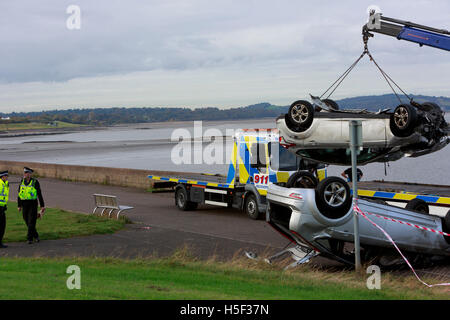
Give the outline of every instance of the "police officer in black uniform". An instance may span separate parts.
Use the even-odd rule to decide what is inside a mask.
[[[31,177],[33,170],[27,167],[24,167],[24,176],[19,186],[18,195],[18,208],[19,212],[22,210],[23,218],[28,228],[28,232],[27,236],[28,244],[32,244],[34,239],[38,242],[40,241],[39,236],[36,229],[36,221],[38,217],[38,199],[41,208],[40,213],[41,217],[45,211],[45,207],[39,182],[37,179]]]
[[[341,177],[342,176],[347,179],[347,182],[352,182],[352,169],[351,167],[345,170],[345,171],[341,173]],[[357,181],[359,182],[363,176],[363,172],[358,167],[357,169]]]

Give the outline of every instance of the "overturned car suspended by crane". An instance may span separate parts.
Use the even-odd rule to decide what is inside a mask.
[[[444,50],[450,50],[450,42],[449,31],[430,27],[406,21],[385,17],[379,13],[371,12],[368,23],[363,26],[362,30],[364,45],[364,51],[359,57],[320,97],[311,96],[311,103],[305,100],[299,100],[292,103],[287,113],[276,120],[276,125],[280,132],[280,142],[293,153],[306,159],[329,164],[348,165],[352,162],[347,147],[350,141],[347,125],[349,120],[361,120],[363,133],[363,149],[360,153],[357,160],[359,164],[366,164],[372,162],[385,162],[397,160],[405,156],[414,157],[420,156],[440,150],[450,142],[450,129],[444,117],[444,111],[436,104],[432,102],[418,103],[406,94],[379,65],[369,51],[367,45],[369,38],[375,36],[370,32],[375,32],[395,37],[400,40],[406,40]],[[381,109],[377,112],[370,112],[365,109],[355,110],[341,110],[335,101],[331,100],[330,96],[365,55],[367,55],[380,72],[399,100],[400,104],[392,111],[388,108]],[[408,99],[408,103],[403,102],[393,87],[398,87]],[[329,92],[328,96],[324,97]]]

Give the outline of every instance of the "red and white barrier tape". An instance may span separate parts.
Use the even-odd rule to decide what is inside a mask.
[[[390,235],[382,228],[377,224],[371,220],[367,217],[367,214],[375,215],[384,218],[386,218],[372,213],[364,213],[354,202],[353,208],[357,213],[363,217],[382,232],[389,240],[394,246],[399,253],[408,265],[414,274],[417,279],[423,284],[428,287],[443,286],[450,286],[450,283],[446,283],[434,284],[432,285],[428,284],[422,280],[421,280],[408,260],[403,254],[394,241]],[[432,229],[427,228],[423,227],[417,226],[419,228],[425,230],[431,231]],[[395,220],[395,222],[400,222],[397,220],[388,218],[388,220]],[[449,234],[444,234],[447,235]]]
[[[388,217],[380,215],[373,213],[368,212],[365,214],[370,215],[371,215],[390,221],[395,222],[413,227],[423,230],[428,231],[435,233],[437,233],[441,235],[448,236],[450,237],[450,234],[442,231],[436,230],[429,228],[406,222]]]

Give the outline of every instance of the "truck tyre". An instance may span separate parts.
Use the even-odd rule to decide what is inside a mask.
[[[311,173],[307,171],[298,171],[291,175],[288,180],[286,186],[288,188],[314,188],[318,185],[318,181],[316,177]]]
[[[249,195],[248,195],[245,201],[245,205],[244,210],[245,212],[251,219],[256,220],[258,219],[260,215],[257,202],[255,195],[251,194]]]
[[[416,198],[408,202],[405,208],[405,209],[414,211],[418,212],[429,215],[429,207],[427,203],[424,200]]]
[[[417,111],[412,105],[408,104],[402,104],[397,106],[390,118],[390,128],[393,134],[398,137],[405,137],[410,136],[413,132],[417,122]]]
[[[186,191],[185,188],[181,187],[176,189],[175,196],[175,203],[178,208],[179,209],[183,211],[193,210],[197,208],[198,203],[192,202],[188,200],[188,196]]]
[[[314,109],[312,105],[308,102],[303,100],[300,100],[293,103],[290,107],[286,118],[289,123],[292,126],[288,126],[296,132],[300,132],[304,131],[309,128],[312,123],[314,116]]]
[[[350,189],[347,183],[342,179],[338,177],[329,177],[319,182],[319,183],[316,189],[316,205],[320,212],[326,217],[330,219],[338,219],[344,216],[350,209],[352,202],[352,197],[350,193]]]

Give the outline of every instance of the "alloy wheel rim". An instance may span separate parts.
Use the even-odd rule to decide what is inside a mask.
[[[337,207],[341,205],[345,202],[347,196],[347,192],[344,186],[340,183],[334,182],[327,186],[324,193],[324,197],[327,204],[333,207]]]
[[[300,105],[296,105],[292,108],[291,113],[292,119],[298,123],[300,124],[306,121],[309,115],[309,113],[308,109],[305,105],[301,104]]]
[[[394,116],[394,120],[396,125],[400,128],[404,128],[407,124],[409,118],[409,114],[406,108],[404,107],[400,107],[395,111]]]

